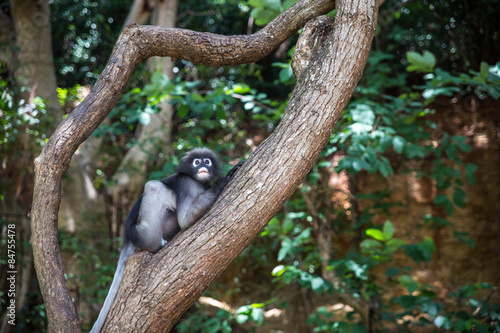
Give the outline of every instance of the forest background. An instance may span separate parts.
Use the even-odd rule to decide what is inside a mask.
[[[364,75],[321,157],[297,191],[251,245],[183,318],[175,330],[181,332],[305,332],[430,331],[483,332],[500,330],[499,282],[500,272],[500,23],[496,18],[500,5],[494,0],[479,3],[467,1],[386,1],[380,10],[378,28]],[[126,215],[146,180],[170,175],[184,152],[201,145],[215,149],[227,167],[246,157],[274,130],[283,112],[295,79],[290,63],[297,36],[282,44],[273,54],[254,64],[217,68],[195,65],[184,60],[154,59],[138,67],[127,90],[107,120],[77,152],[65,177],[59,220],[61,248],[69,287],[87,330],[96,317],[111,281],[121,244],[121,229]],[[68,1],[37,2],[37,7],[18,0],[2,5],[0,31],[0,168],[1,276],[2,331],[36,332],[46,330],[46,313],[36,279],[30,245],[30,223],[28,218],[33,192],[33,161],[56,126],[87,94],[104,67],[124,24],[132,22],[166,25],[227,35],[248,34],[259,29],[294,2],[270,1],[186,1],[182,2]],[[17,326],[7,325],[9,243],[11,225],[15,225],[17,272],[16,298]]]

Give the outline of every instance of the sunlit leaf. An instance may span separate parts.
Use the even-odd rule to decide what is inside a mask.
[[[407,55],[407,59],[410,65],[407,67],[407,71],[431,72],[432,72],[436,64],[436,59],[434,55],[430,52],[425,50],[423,54],[416,52],[408,51],[406,55]]]
[[[277,259],[278,261],[282,261],[287,255],[288,254],[293,252],[293,244],[292,240],[288,237],[287,237],[282,241],[281,246],[281,247],[278,253],[278,257]]]
[[[405,148],[406,142],[401,136],[395,136],[392,142],[394,150],[398,153],[401,154]]]
[[[370,229],[368,229],[365,231],[366,235],[370,236],[379,241],[385,241],[386,239],[383,232],[381,230],[372,228]]]
[[[272,275],[275,276],[281,276],[286,270],[286,266],[282,265],[277,265],[272,271]]]

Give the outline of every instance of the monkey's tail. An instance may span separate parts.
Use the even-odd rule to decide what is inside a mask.
[[[120,254],[115,274],[107,296],[100,312],[99,316],[90,332],[93,333],[98,333],[100,332],[107,317],[109,311],[113,303],[120,286],[122,279],[126,260],[133,254],[135,250],[135,246],[130,242],[125,244]]]

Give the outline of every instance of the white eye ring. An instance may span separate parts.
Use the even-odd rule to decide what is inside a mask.
[[[193,166],[196,167],[200,165],[201,164],[201,160],[199,159],[194,159],[193,162]]]
[[[205,160],[204,158],[204,164],[207,166],[211,166],[211,164],[212,164],[210,159],[206,158]]]

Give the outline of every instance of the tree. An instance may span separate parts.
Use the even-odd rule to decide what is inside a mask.
[[[33,96],[39,96],[47,99],[49,108],[56,117],[60,118],[62,114],[56,92],[56,80],[54,69],[52,52],[50,16],[50,6],[48,1],[39,1],[34,5],[33,3],[24,1],[11,1],[11,6],[16,32],[17,45],[20,51],[18,55],[19,61],[24,66],[20,66],[16,74],[25,78]]]
[[[147,331],[168,330],[185,311],[261,230],[296,188],[312,166],[330,135],[361,76],[375,31],[379,1],[343,1],[303,0],[279,16],[259,32],[248,36],[222,36],[160,27],[128,26],[120,37],[108,64],[88,97],[59,125],[40,156],[35,160],[36,172],[32,218],[32,241],[36,267],[49,318],[49,331],[79,331],[79,321],[65,283],[57,241],[57,212],[60,200],[62,177],[75,150],[104,119],[119,98],[135,66],[141,61],[153,56],[181,57],[195,63],[209,65],[232,65],[256,61],[273,50],[311,19],[336,9],[335,26],[325,26],[321,18],[311,23],[317,32],[317,44],[311,43],[310,57],[302,57],[296,69],[298,81],[280,125],[250,158],[207,215],[193,227],[180,235],[157,254],[139,253],[131,258],[115,305],[127,303],[126,307],[116,306],[112,309],[106,327],[125,331],[140,328]]]
[[[56,80],[53,63],[50,20],[51,14],[50,6],[48,1],[39,1],[35,2],[12,0],[10,4],[10,10],[2,3],[2,8],[0,30],[0,68],[4,64],[7,71],[19,78],[17,86],[26,88],[20,94],[24,100],[24,104],[19,104],[18,114],[14,117],[5,115],[6,110],[4,104],[0,109],[0,113],[6,122],[17,129],[11,132],[15,138],[8,143],[4,141],[1,154],[3,160],[8,161],[9,167],[3,168],[0,184],[0,209],[2,213],[9,211],[10,215],[5,220],[16,223],[17,239],[18,245],[29,240],[29,223],[26,217],[29,210],[29,196],[30,188],[26,181],[31,175],[31,162],[36,155],[40,153],[40,146],[37,141],[43,137],[29,133],[37,133],[39,128],[36,121],[32,122],[22,120],[49,110],[44,123],[47,129],[47,136],[51,133],[63,115],[56,92]],[[19,277],[17,284],[18,296],[16,300],[16,310],[20,310],[26,301],[29,283],[33,275],[33,269],[31,264],[18,267]],[[18,258],[18,262],[31,263],[31,252],[20,250],[22,257]],[[13,93],[2,84],[2,96]],[[40,103],[38,96],[44,99],[46,103]],[[46,108],[41,109],[39,104],[45,104]],[[5,215],[1,214],[0,218],[3,222]]]

